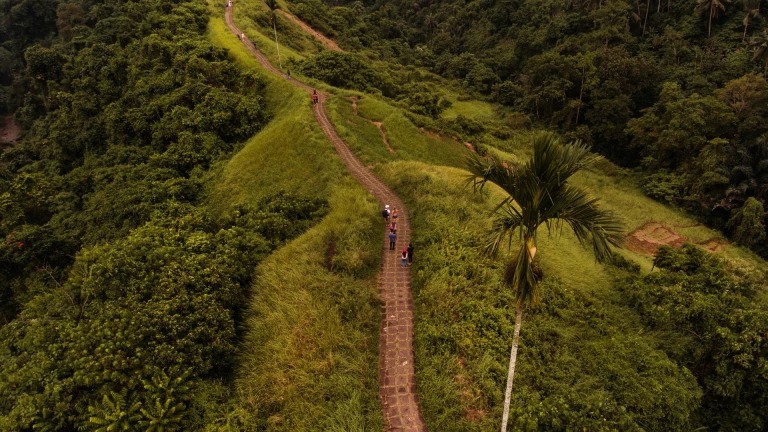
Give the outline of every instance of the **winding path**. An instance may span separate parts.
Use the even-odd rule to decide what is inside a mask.
[[[410,228],[408,212],[401,199],[358,160],[338,134],[328,117],[324,104],[329,95],[319,92],[319,103],[313,106],[314,117],[351,173],[377,200],[382,208],[386,204],[399,209],[398,228],[396,251],[390,251],[388,239],[385,234],[382,240],[383,254],[379,282],[380,298],[383,304],[380,329],[379,370],[380,399],[388,431],[427,431],[421,415],[416,387],[413,348],[413,304],[410,268],[401,268],[398,251],[406,248],[410,241]],[[282,72],[273,66],[269,61],[246,37],[243,43],[264,68],[283,77]],[[235,25],[233,19],[233,7],[226,7],[225,20],[230,30],[238,36],[242,33]],[[311,93],[313,88],[292,78],[291,83]]]

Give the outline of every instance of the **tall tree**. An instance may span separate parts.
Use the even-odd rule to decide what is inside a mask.
[[[746,40],[747,31],[749,24],[751,18],[757,18],[760,14],[760,8],[761,0],[744,0],[744,5],[746,10],[745,15],[743,20],[744,26],[744,31],[742,41]]]
[[[720,14],[725,12],[725,4],[730,2],[730,0],[697,0],[696,11],[700,14],[708,13],[708,38],[711,37],[711,27],[713,18],[717,18]]]
[[[585,190],[571,186],[568,182],[569,178],[580,170],[594,164],[600,157],[589,152],[589,147],[578,142],[568,145],[562,145],[553,133],[541,133],[534,138],[532,159],[522,165],[512,164],[490,157],[486,160],[474,157],[468,161],[469,181],[476,189],[482,189],[489,181],[501,187],[508,196],[496,207],[493,233],[489,238],[485,251],[490,254],[496,254],[505,242],[510,250],[516,240],[518,251],[513,259],[514,273],[512,284],[516,300],[516,319],[505,398],[501,432],[506,431],[511,393],[514,376],[523,308],[538,302],[538,282],[534,272],[533,262],[537,251],[537,230],[545,224],[550,232],[560,232],[564,224],[569,226],[581,243],[590,245],[598,261],[603,262],[611,257],[611,246],[619,247],[623,240],[623,227],[613,214],[599,208],[598,199],[590,197]]]
[[[764,64],[764,76],[768,77],[768,30],[764,30],[762,36],[753,37],[750,41],[749,45],[754,48],[753,60],[758,60]]]

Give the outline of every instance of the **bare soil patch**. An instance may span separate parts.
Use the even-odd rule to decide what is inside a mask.
[[[486,417],[487,413],[481,409],[474,408],[475,402],[475,398],[472,392],[469,379],[465,376],[466,372],[466,359],[461,357],[457,359],[460,368],[460,372],[456,374],[455,378],[457,383],[461,386],[461,397],[465,412],[465,418],[471,422],[476,423]]]
[[[378,128],[382,136],[382,139],[388,150],[392,153],[397,153],[390,145],[386,136],[386,133],[382,127],[383,123],[381,122],[376,122],[368,120]],[[358,113],[357,101],[357,97],[353,96],[349,98],[352,102],[352,106],[354,111],[356,115],[360,115]]]
[[[658,222],[649,222],[634,231],[627,236],[625,247],[632,252],[650,255],[654,255],[659,247],[664,246],[680,247],[687,242],[695,243],[707,250],[714,253],[721,252],[728,244],[722,240],[714,238],[698,243],[692,242],[672,229]]]
[[[13,115],[7,115],[0,118],[0,144],[15,144],[20,135],[21,131],[20,127],[14,122]]]
[[[382,126],[382,122],[372,122],[379,130],[382,136],[383,141],[386,146],[391,153],[396,153],[396,151],[392,148],[388,142],[386,135],[386,133],[383,128]]]
[[[435,139],[439,140],[442,138],[440,134],[432,131],[426,130],[425,128],[421,127],[419,129],[422,133]]]
[[[336,241],[333,237],[329,242],[327,247],[326,254],[325,266],[328,271],[333,271],[333,259],[335,255],[336,249]]]

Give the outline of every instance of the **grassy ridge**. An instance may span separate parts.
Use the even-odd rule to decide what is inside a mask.
[[[252,288],[235,387],[222,413],[209,420],[212,429],[305,431],[382,430],[382,420],[377,396],[379,307],[375,276],[380,261],[381,237],[377,205],[373,197],[353,180],[314,120],[307,94],[279,78],[264,73],[269,83],[267,100],[275,114],[272,122],[248,142],[212,179],[210,205],[219,211],[241,203],[250,202],[280,189],[330,199],[330,212],[322,222],[274,254],[255,270],[257,275]],[[263,74],[260,66],[225,26],[218,12],[209,23],[208,37],[218,46],[225,47],[244,68]],[[228,397],[213,396],[221,401]]]
[[[322,44],[318,42],[310,35],[306,33],[298,25],[277,13],[277,36],[279,45],[280,59],[278,57],[274,37],[274,30],[271,23],[271,11],[263,0],[241,0],[236,3],[234,18],[235,23],[240,30],[246,33],[250,40],[254,40],[257,48],[267,56],[274,65],[278,66],[281,60],[284,67],[289,65],[291,61],[298,61],[315,54],[323,50]],[[281,8],[286,10],[284,3]]]
[[[222,169],[213,192],[212,201],[230,204],[241,201],[255,199],[281,189],[312,195],[328,195],[328,186],[346,173],[343,163],[338,158],[332,145],[325,138],[322,131],[316,123],[311,112],[311,102],[306,93],[287,82],[263,71],[260,65],[229,30],[218,16],[209,23],[209,36],[217,45],[228,49],[239,64],[265,77],[269,82],[267,99],[274,114],[274,120],[257,135],[246,142],[244,146]]]
[[[336,189],[331,199],[332,213],[316,227],[275,254],[258,268],[241,362],[238,386],[246,407],[254,416],[253,420],[271,430],[298,431],[321,430],[381,430],[382,422],[377,396],[378,334],[379,306],[375,276],[381,252],[377,203],[367,196],[359,185],[350,184]]]

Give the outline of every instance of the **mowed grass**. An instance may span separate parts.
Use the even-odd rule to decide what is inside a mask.
[[[222,166],[210,182],[209,204],[213,212],[223,211],[234,205],[251,203],[280,190],[328,199],[331,211],[320,223],[270,256],[256,270],[243,328],[243,342],[235,371],[236,379],[223,414],[212,421],[211,430],[328,431],[379,431],[383,426],[378,397],[378,334],[380,307],[377,297],[376,275],[380,261],[382,233],[376,201],[349,174],[333,148],[315,122],[307,94],[279,78],[267,74],[225,25],[221,16],[214,15],[209,24],[208,37],[215,45],[229,49],[230,55],[244,68],[263,76],[268,82],[266,101],[274,115],[273,120],[260,132],[245,143],[240,151]]]
[[[443,97],[452,102],[452,106],[441,113],[441,117],[447,120],[452,120],[460,115],[481,122],[498,120],[499,116],[495,111],[493,105],[487,102],[475,100],[470,100],[460,101],[455,93],[449,93],[445,92]]]
[[[447,138],[439,138],[423,132],[406,117],[401,110],[371,96],[343,92],[327,102],[328,112],[337,130],[358,156],[367,164],[382,163],[395,160],[412,160],[425,162],[431,164],[461,167],[470,153],[463,144]],[[389,152],[377,127],[370,122],[381,122],[390,146],[394,149],[395,153]],[[357,96],[358,115],[354,113],[350,96]]]

